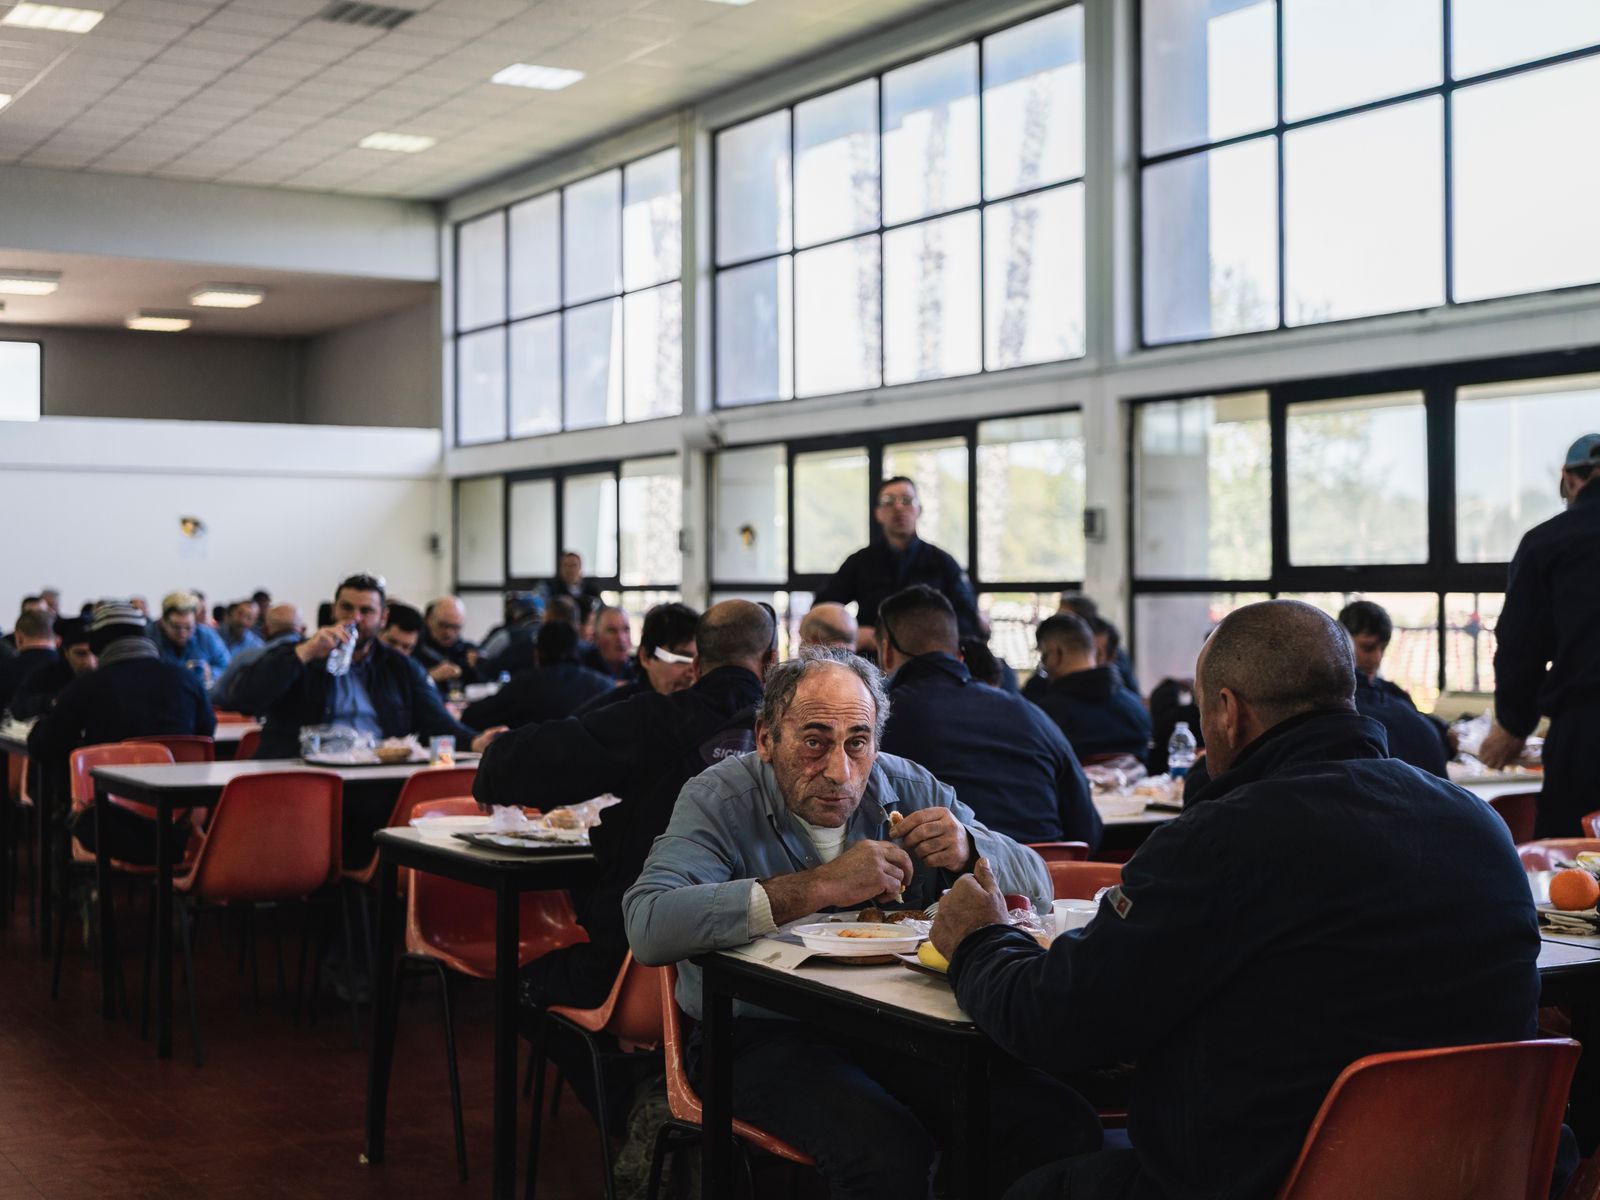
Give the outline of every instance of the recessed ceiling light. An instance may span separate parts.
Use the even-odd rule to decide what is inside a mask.
[[[423,135],[388,132],[375,132],[362,139],[359,144],[360,148],[401,153],[417,153],[427,150],[436,144],[437,139]]]
[[[0,20],[0,24],[19,27],[76,33],[87,33],[95,27],[105,15],[102,11],[24,2],[17,4]]]
[[[753,2],[753,0],[710,0],[710,2],[723,4],[731,6],[743,6]]]
[[[191,328],[192,319],[182,313],[142,309],[126,318],[125,325],[130,330],[167,332],[179,332]]]
[[[9,104],[13,97],[9,94],[0,94],[0,109],[4,108]]]
[[[61,272],[46,272],[18,271],[0,268],[0,294],[35,296],[49,295],[57,290],[61,276]]]
[[[205,284],[190,293],[189,302],[193,306],[232,309],[241,309],[256,306],[264,300],[265,288],[246,285],[224,284]]]
[[[522,63],[514,63],[491,76],[491,82],[504,85],[551,91],[561,90],[585,78],[584,72],[575,70]]]

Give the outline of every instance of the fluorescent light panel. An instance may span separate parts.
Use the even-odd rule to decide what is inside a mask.
[[[421,135],[379,131],[367,136],[360,141],[359,146],[364,149],[402,153],[417,153],[427,150],[436,144],[436,138]]]
[[[0,94],[0,109],[4,108],[9,104],[13,97],[9,94]]]
[[[205,284],[190,293],[189,301],[193,306],[232,309],[242,309],[256,306],[264,301],[265,289],[248,285],[226,284]]]
[[[522,63],[514,63],[491,76],[491,82],[504,85],[551,91],[561,90],[585,78],[584,72],[575,70]]]
[[[0,268],[0,294],[31,296],[42,296],[52,294],[57,290],[61,276],[61,272],[36,272],[11,270]]]
[[[126,318],[125,325],[129,330],[168,332],[178,332],[190,329],[193,319],[181,313],[141,309]]]
[[[752,0],[710,0],[710,2],[723,4],[730,6],[743,6],[753,2]]]
[[[24,2],[16,5],[0,20],[1,25],[75,33],[81,34],[91,31],[105,15],[102,11]]]

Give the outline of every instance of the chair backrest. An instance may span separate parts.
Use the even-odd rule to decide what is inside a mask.
[[[253,718],[243,712],[214,708],[213,713],[217,724],[249,723]]]
[[[69,761],[71,806],[74,812],[83,810],[94,802],[94,782],[91,772],[95,767],[119,765],[170,764],[176,760],[168,747],[158,744],[122,742],[98,744],[80,748],[71,753]]]
[[[477,770],[476,766],[420,769],[406,779],[387,823],[390,827],[406,825],[421,804],[444,799],[470,799]],[[482,811],[473,801],[468,808],[451,807],[447,809],[433,809],[451,815],[471,815]]]
[[[206,837],[196,859],[193,891],[208,899],[250,901],[299,899],[340,878],[342,780],[330,772],[285,771],[239,776],[229,781],[217,802]]]
[[[1048,864],[1057,862],[1082,861],[1088,858],[1089,849],[1087,843],[1080,841],[1056,841],[1050,842],[1029,844],[1029,848],[1033,850]]]
[[[1577,854],[1585,851],[1600,852],[1600,839],[1586,838],[1565,838],[1534,841],[1519,845],[1517,849],[1525,870],[1554,870],[1562,863],[1575,861]]]
[[[1314,1121],[1278,1200],[1342,1200],[1363,1196],[1403,1196],[1411,1200],[1541,1200],[1548,1194],[1562,1118],[1580,1046],[1567,1038],[1377,1054],[1360,1059],[1338,1075]]]
[[[1114,863],[1065,861],[1061,862],[1047,862],[1052,882],[1054,899],[1092,899],[1101,888],[1115,886],[1121,882],[1122,864]]]
[[[234,760],[239,761],[253,759],[258,751],[261,740],[261,729],[253,729],[246,732],[240,739],[235,749]]]
[[[165,745],[172,753],[173,761],[187,763],[215,762],[215,749],[212,737],[200,735],[159,734],[125,739],[128,743]]]
[[[699,1124],[703,1109],[698,1094],[689,1079],[684,1057],[686,1041],[681,1014],[676,1003],[675,994],[678,971],[674,964],[659,969],[661,973],[659,984],[664,1055],[669,1108],[673,1117],[679,1120]]]
[[[1518,844],[1531,841],[1535,835],[1535,822],[1539,792],[1521,792],[1495,796],[1487,800],[1488,805],[1498,814],[1508,827],[1513,841]]]
[[[1587,814],[1581,819],[1580,826],[1587,837],[1600,839],[1600,809]]]

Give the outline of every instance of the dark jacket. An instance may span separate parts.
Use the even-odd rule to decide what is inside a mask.
[[[528,724],[564,718],[572,715],[595,697],[617,691],[610,679],[573,663],[560,663],[517,674],[496,693],[469,705],[462,715],[463,722],[478,730],[504,724],[514,729]]]
[[[284,644],[270,649],[248,667],[234,686],[233,694],[244,711],[265,714],[257,758],[291,758],[299,755],[298,733],[303,726],[324,724],[333,696],[332,679],[321,659],[304,665],[296,653],[296,644]],[[476,736],[475,731],[452,718],[420,664],[375,639],[366,660],[351,666],[365,684],[385,737],[452,735],[464,746]]]
[[[1600,483],[1589,483],[1565,511],[1525,533],[1511,563],[1506,595],[1495,633],[1497,645],[1494,661],[1496,676],[1495,710],[1498,720],[1512,735],[1531,735],[1541,715],[1558,716],[1568,704],[1600,702]]]
[[[36,672],[59,662],[58,652],[53,648],[29,648],[9,657],[0,658],[0,711],[8,708],[21,685]]]
[[[459,679],[453,682],[463,685],[482,682],[487,678],[494,678],[483,669],[483,664],[475,665],[469,660],[478,649],[475,643],[459,638],[449,647],[441,646],[434,640],[425,626],[419,636],[413,655],[428,672],[441,663],[447,661],[457,666],[461,672]]]
[[[609,792],[621,798],[590,835],[600,866],[600,877],[592,887],[573,891],[574,911],[593,942],[613,947],[619,964],[627,946],[621,911],[622,895],[638,876],[655,838],[665,830],[680,789],[689,778],[726,756],[754,749],[754,716],[761,697],[761,683],[753,673],[740,667],[721,667],[706,674],[693,687],[666,697],[653,693],[582,716],[525,727],[503,735],[490,745],[480,764],[473,790],[481,804],[556,806],[578,802]]]
[[[1504,823],[1474,795],[1387,756],[1381,726],[1353,712],[1331,711],[1294,718],[1263,735],[1174,820],[1157,828],[1124,868],[1122,881],[1084,932],[1059,938],[1047,952],[1023,934],[992,926],[965,938],[952,959],[951,976],[961,1005],[1005,1050],[1054,1074],[1123,1060],[1137,1064],[1127,1129],[1142,1164],[1137,1198],[1268,1200],[1279,1187],[1331,1082],[1353,1060],[1370,1053],[1529,1038],[1535,1035],[1540,937],[1527,881]]]
[[[1095,849],[1103,832],[1087,781],[1071,746],[1049,718],[1022,697],[974,682],[963,663],[944,653],[920,655],[901,666],[889,681],[890,717],[881,743],[882,751],[915,761],[951,787],[988,828],[1023,843],[1081,839]]]
[[[585,618],[604,601],[597,584],[587,578],[583,579],[577,587],[569,587],[558,575],[547,582],[548,597],[567,596],[575,601],[581,617]]]
[[[895,552],[882,538],[875,538],[870,544],[850,555],[815,595],[815,602],[858,603],[858,624],[875,628],[879,604],[890,595],[916,584],[927,584],[942,593],[955,609],[961,639],[978,636],[980,626],[969,576],[948,552],[914,537],[903,554]]]
[[[1123,686],[1115,667],[1105,666],[1072,673],[1050,680],[1046,686],[1031,690],[1030,698],[1061,730],[1082,760],[1106,754],[1129,754],[1144,761],[1151,737],[1151,716],[1135,694]]]
[[[606,661],[596,645],[591,643],[580,647],[578,661],[581,666],[605,676],[615,683],[631,684],[638,681],[641,675],[636,656],[631,654],[619,665],[614,665]]]
[[[213,735],[216,719],[203,687],[192,673],[168,661],[151,657],[109,663],[78,677],[61,692],[53,708],[35,723],[28,740],[30,756],[63,762],[71,751],[78,747],[155,734]]]
[[[1447,778],[1447,764],[1450,753],[1442,726],[1418,711],[1407,692],[1386,679],[1370,679],[1358,672],[1354,699],[1358,712],[1377,721],[1384,727],[1391,756],[1441,778]]]
[[[632,682],[619,686],[612,685],[608,691],[585,700],[575,713],[580,716],[633,698],[640,695],[653,695],[655,692],[646,674],[640,672]]]
[[[41,715],[50,709],[58,696],[77,676],[68,662],[59,659],[27,675],[19,684],[10,701],[10,710],[16,719],[26,721]]]

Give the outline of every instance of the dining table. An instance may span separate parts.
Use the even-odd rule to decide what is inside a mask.
[[[333,765],[296,759],[256,759],[195,763],[112,765],[93,768],[96,819],[103,827],[113,795],[155,808],[156,997],[156,1054],[165,1059],[172,1054],[173,873],[179,847],[174,845],[172,818],[176,810],[213,806],[229,782],[238,777],[286,771],[328,771],[338,775],[347,789],[358,788],[374,811],[390,807],[408,778],[431,767],[427,762],[362,765]],[[110,857],[101,838],[96,845],[97,898],[103,1015],[109,1019],[116,1014],[116,945]],[[460,755],[456,761],[463,764],[475,756]],[[347,838],[347,862],[351,845]]]
[[[520,930],[520,897],[524,892],[571,888],[593,880],[599,865],[587,845],[552,845],[507,849],[468,843],[450,832],[436,833],[425,824],[418,828],[388,828],[377,832],[379,917],[374,966],[373,1038],[370,1050],[363,1163],[375,1165],[384,1161],[387,1102],[395,1039],[394,950],[399,934],[398,869],[427,872],[493,892],[495,899],[495,967],[493,1011],[493,1197],[504,1200],[514,1197],[517,1159],[516,1096]]]

